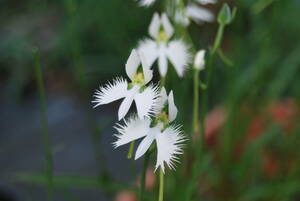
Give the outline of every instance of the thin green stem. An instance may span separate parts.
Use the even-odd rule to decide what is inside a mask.
[[[40,112],[42,127],[42,132],[44,152],[44,156],[46,161],[45,166],[45,171],[47,179],[47,187],[48,201],[52,201],[53,199],[53,158],[51,148],[49,133],[47,116],[46,109],[46,104],[45,91],[43,82],[43,78],[40,61],[40,57],[39,54],[38,49],[34,49],[35,70],[36,81],[37,83],[40,102]]]
[[[164,193],[164,174],[161,168],[160,167],[159,179],[160,177],[159,182],[160,180],[159,189],[159,196],[158,201],[163,201]]]
[[[217,50],[220,46],[223,36],[225,25],[221,24],[220,23],[218,30],[214,43],[213,48],[211,54],[214,55]]]
[[[145,186],[146,178],[146,174],[149,162],[150,154],[151,154],[148,150],[145,155],[144,161],[143,163],[143,167],[141,177],[140,184],[139,197],[139,201],[143,201],[144,199]]]
[[[194,72],[194,93],[193,110],[193,131],[195,135],[198,135],[199,133],[199,70],[195,69]]]
[[[130,145],[127,156],[128,159],[131,159],[132,157],[135,144],[135,141],[132,141],[130,144]]]

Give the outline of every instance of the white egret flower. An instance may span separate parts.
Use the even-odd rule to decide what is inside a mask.
[[[197,52],[195,56],[194,63],[194,68],[195,68],[200,71],[203,70],[204,70],[205,66],[205,50],[201,50]]]
[[[116,148],[122,145],[127,144],[138,139],[143,138],[136,151],[135,156],[135,160],[136,160],[146,153],[154,141],[156,142],[157,152],[157,159],[156,166],[155,170],[160,167],[164,173],[165,167],[165,162],[170,169],[175,169],[175,162],[179,162],[177,155],[184,153],[182,149],[184,145],[183,143],[186,139],[181,130],[179,126],[169,125],[176,117],[177,113],[177,109],[174,103],[173,93],[171,92],[167,97],[165,89],[162,89],[160,99],[161,108],[161,112],[152,122],[149,118],[141,119],[137,118],[136,116],[132,116],[128,121],[125,121],[125,125],[117,124],[116,129],[119,133],[115,135],[118,138],[116,142],[113,143],[114,147]],[[167,108],[167,112],[166,113],[165,108]]]
[[[198,5],[194,3],[188,3],[188,5],[184,8],[180,8],[175,12],[175,16],[174,18],[176,23],[181,24],[184,26],[188,26],[190,24],[190,20],[192,20],[198,24],[202,24],[205,22],[213,22],[215,19],[214,14],[209,10]],[[212,4],[217,2],[217,0],[195,0],[201,5]]]
[[[174,30],[166,14],[164,12],[160,17],[158,13],[155,13],[150,24],[149,29],[149,34],[153,39],[146,39],[139,42],[138,48],[139,52],[142,52],[145,57],[147,63],[152,66],[155,61],[158,60],[159,73],[162,77],[166,77],[168,66],[168,59],[174,67],[178,75],[181,77],[183,76],[186,69],[190,60],[190,56],[187,45],[180,39],[170,40],[174,33]]]
[[[138,54],[136,50],[132,50],[130,55],[125,66],[127,74],[131,81],[129,84],[124,78],[118,78],[114,79],[112,83],[109,83],[104,86],[100,87],[100,89],[96,91],[94,96],[95,100],[91,102],[95,103],[95,107],[100,105],[107,104],[120,99],[124,98],[119,108],[118,115],[118,119],[121,120],[127,113],[133,101],[135,101],[136,106],[138,115],[141,120],[145,117],[149,117],[154,114],[158,106],[157,101],[159,94],[159,90],[157,86],[152,85],[146,86],[152,79],[153,73],[149,66],[146,64],[145,60],[142,55]],[[137,70],[141,64],[141,72]]]

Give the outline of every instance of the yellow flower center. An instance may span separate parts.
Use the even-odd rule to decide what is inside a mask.
[[[145,81],[144,80],[144,76],[142,72],[138,72],[133,78],[132,81],[134,84],[138,84],[142,86],[143,84],[144,86]]]
[[[168,37],[165,31],[161,30],[159,33],[157,40],[160,42],[161,41],[167,41],[168,39]]]

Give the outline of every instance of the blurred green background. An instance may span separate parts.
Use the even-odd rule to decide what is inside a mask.
[[[41,63],[47,98],[48,119],[59,123],[49,123],[53,146],[60,151],[54,158],[56,178],[54,184],[56,191],[55,200],[114,200],[115,195],[125,187],[135,191],[134,182],[139,172],[139,162],[125,160],[126,150],[112,150],[112,126],[116,119],[117,104],[95,110],[91,109],[92,94],[98,86],[117,76],[125,76],[124,65],[130,52],[137,44],[139,40],[148,36],[147,31],[153,12],[161,10],[158,3],[148,9],[139,7],[134,0],[25,0],[2,0],[0,10],[0,90],[1,94],[0,117],[0,144],[0,187],[4,200],[46,200],[45,189],[45,180],[41,174],[43,165],[42,143],[39,132],[37,85],[35,81],[33,49],[39,49]],[[201,159],[201,164],[194,169],[191,168],[195,157],[194,146],[191,139],[184,157],[176,172],[169,171],[167,175],[165,200],[252,201],[296,201],[300,199],[300,108],[300,0],[219,0],[217,4],[208,6],[216,15],[224,2],[239,9],[235,21],[225,29],[225,35],[221,46],[224,53],[230,60],[229,65],[217,56],[210,90],[206,137],[207,148]],[[185,77],[181,80],[169,66],[170,76],[167,81],[167,88],[174,91],[176,104],[179,109],[179,116],[177,122],[182,124],[185,131],[192,140],[197,136],[191,136],[192,102],[192,70],[188,71]],[[196,47],[208,49],[212,44],[218,27],[217,23],[205,24],[200,26],[192,23],[188,30]],[[147,200],[156,200],[157,185],[147,193]],[[41,161],[32,168],[24,160],[25,168],[19,162],[24,157],[30,161]],[[83,129],[63,130],[66,126],[75,126],[84,122]],[[71,145],[84,144],[80,147],[69,149],[64,143]],[[29,153],[28,149],[35,146],[39,148]],[[88,150],[85,155],[80,155],[84,150]],[[77,163],[80,168],[73,170]],[[64,121],[64,125],[60,125],[59,121]],[[62,162],[69,159],[70,163]],[[68,148],[61,150],[60,146]]]

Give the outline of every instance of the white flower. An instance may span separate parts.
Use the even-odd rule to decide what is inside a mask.
[[[118,138],[114,145],[115,148],[139,139],[144,137],[144,138],[139,145],[135,154],[135,161],[147,152],[154,140],[156,141],[157,155],[156,169],[160,166],[164,173],[164,163],[166,163],[171,170],[175,168],[174,162],[178,161],[177,155],[183,153],[182,149],[183,145],[182,143],[186,140],[179,126],[175,126],[171,125],[164,129],[163,123],[159,123],[153,127],[150,126],[152,120],[148,119],[142,120],[136,117],[132,117],[127,121],[125,121],[125,125],[117,124],[116,128],[118,132],[115,136]]]
[[[190,23],[190,19],[194,21],[199,24],[201,24],[205,22],[213,22],[215,19],[214,14],[210,11],[207,9],[197,5],[198,4],[192,3],[188,3],[187,7],[182,9],[179,8],[175,13],[175,19],[176,23],[181,24],[185,26],[188,26]],[[215,3],[218,1],[216,0],[197,0],[198,3],[202,5],[210,4]]]
[[[148,64],[152,66],[155,61],[158,60],[159,73],[162,77],[166,77],[168,66],[168,59],[174,67],[178,75],[182,77],[186,69],[187,69],[190,58],[190,54],[189,54],[187,45],[180,39],[170,40],[173,35],[174,30],[166,14],[164,12],[160,18],[159,14],[155,13],[150,24],[149,29],[149,34],[153,39],[146,39],[140,42],[138,46],[139,52],[143,53]]]
[[[131,83],[127,83],[127,81],[123,78],[118,78],[114,79],[112,83],[109,83],[97,90],[94,95],[95,99],[92,103],[96,103],[94,107],[105,104],[124,98],[119,108],[118,115],[120,121],[127,113],[133,101],[135,101],[137,111],[139,118],[143,119],[144,117],[148,117],[157,111],[156,107],[158,107],[157,103],[157,99],[159,95],[158,87],[153,85],[147,86],[146,85],[152,78],[153,74],[142,55],[139,55],[134,49],[130,55],[125,66],[127,75],[131,79]],[[142,65],[142,72],[137,71],[141,63]]]
[[[157,151],[157,155],[156,170],[159,166],[164,173],[165,168],[164,166],[165,162],[170,169],[175,169],[175,162],[178,162],[178,158],[177,155],[183,153],[182,149],[183,143],[186,139],[180,129],[180,126],[169,125],[176,117],[177,113],[177,109],[174,103],[173,93],[171,92],[168,97],[164,88],[161,90],[159,102],[161,105],[161,113],[157,115],[156,119],[152,121],[148,118],[140,119],[135,116],[131,117],[128,121],[125,121],[125,125],[117,124],[116,129],[119,133],[115,135],[118,139],[113,144],[115,148],[139,139],[143,138],[136,151],[135,156],[135,161],[147,152],[154,140],[156,143]],[[166,106],[167,108],[168,114],[164,111]],[[154,127],[152,123],[157,121]]]
[[[139,5],[142,6],[143,6],[147,7],[151,5],[156,1],[154,0],[140,0]]]
[[[205,50],[201,50],[197,52],[194,60],[194,66],[196,69],[202,71],[200,70],[204,70],[205,66]]]

